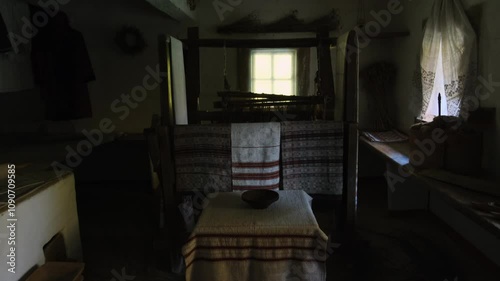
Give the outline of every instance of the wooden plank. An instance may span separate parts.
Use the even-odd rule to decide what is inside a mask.
[[[307,38],[285,39],[214,39],[203,39],[195,40],[195,42],[200,47],[224,47],[224,42],[228,48],[288,48],[313,47],[317,47],[319,41],[315,38]],[[370,36],[371,39],[388,39],[408,36],[411,34],[407,31],[403,31],[401,32],[384,32],[376,36]],[[329,44],[336,45],[337,39],[336,37],[329,37],[328,40]],[[189,39],[182,40],[189,45],[190,44]]]
[[[353,57],[352,55],[347,59],[345,67],[346,78],[345,82],[344,115],[344,121],[349,122],[358,123],[358,111],[359,79],[359,53],[357,33],[353,31],[351,31],[348,36],[347,43],[348,48],[356,50]]]
[[[217,93],[219,97],[228,98],[252,98],[256,99],[277,100],[321,100],[321,97],[315,96],[289,96],[273,94],[265,94],[261,93],[261,94],[258,93],[229,91],[222,91]]]
[[[175,220],[176,203],[175,176],[175,167],[173,157],[173,148],[171,140],[171,134],[168,126],[158,127],[158,135],[160,147],[160,174],[161,196],[163,203],[164,221],[165,237],[164,237],[170,251],[169,251],[171,267],[174,260],[172,256],[177,245],[175,244],[176,238],[180,230],[179,230]]]
[[[410,163],[410,157],[409,159],[410,151],[410,146],[409,142],[388,143],[374,142],[370,141],[364,137],[360,137],[360,142],[364,144],[369,148],[376,153],[380,155],[385,159],[390,161],[400,166],[404,166]]]
[[[252,122],[256,122],[283,121],[282,119],[290,121],[309,120],[313,117],[310,111],[306,111],[292,110],[285,112],[278,111],[258,110],[253,111],[240,111],[236,112],[228,111],[218,111],[206,112],[200,111],[199,114],[201,121],[210,121],[218,123],[231,123]]]
[[[408,31],[400,31],[396,32],[383,32],[375,36],[370,36],[370,38],[377,39],[389,39],[401,37],[406,37],[410,35],[410,32]]]
[[[247,34],[280,33],[311,33],[317,32],[318,28],[322,28],[324,26],[319,26],[303,24],[291,24],[293,25],[281,26],[251,26],[244,28],[237,28],[239,29],[228,27],[221,27],[217,28],[217,32],[221,34],[232,34],[236,33],[241,34]],[[336,31],[338,27],[334,26],[331,27],[327,26],[326,28],[330,31]]]
[[[352,239],[354,239],[356,225],[357,205],[357,189],[358,167],[358,125],[354,123],[348,123],[346,122],[344,126],[344,176],[342,200],[342,211],[340,227],[344,236],[344,243],[350,243]]]
[[[206,39],[192,40],[188,39],[182,41],[189,46],[207,47],[218,48],[222,48],[225,46],[228,48],[291,48],[314,47],[318,47],[319,42],[318,38],[309,38],[287,39]],[[330,38],[322,38],[322,41],[324,44],[335,45],[337,40],[336,38]]]
[[[196,44],[188,44],[187,49],[185,53],[186,63],[186,80],[187,97],[188,116],[189,124],[197,124],[200,122],[198,114],[198,103],[200,95],[201,84],[200,71],[200,55],[199,46]],[[199,30],[196,26],[188,29],[188,42],[196,42],[199,38]]]
[[[482,193],[468,190],[458,186],[434,179],[422,175],[417,172],[412,175],[426,184],[424,185],[431,190],[436,192],[443,200],[451,205],[455,209],[500,239],[500,221],[496,221],[483,213],[474,209],[471,205],[472,202],[483,202],[500,201],[500,198]],[[384,143],[372,142],[361,136],[361,142],[387,160],[392,162],[399,166],[403,166],[409,164],[410,147],[408,142],[398,143]]]
[[[320,82],[319,85],[319,91],[321,95],[325,98],[324,113],[324,120],[333,120],[334,118],[335,101],[334,96],[335,93],[333,73],[331,61],[330,43],[328,42],[329,30],[323,30],[317,34],[317,38],[318,42],[317,50],[318,70]]]
[[[160,171],[160,150],[158,138],[157,134],[156,129],[150,128],[148,128],[144,130],[145,139],[148,149],[150,160],[152,164],[153,171],[159,173]]]
[[[167,36],[162,34],[158,38],[158,47],[159,61],[160,77],[161,81],[160,86],[160,99],[161,121],[162,126],[170,126],[174,125],[174,110],[172,92],[172,81],[171,64],[168,45],[167,42]],[[166,73],[166,75],[162,75],[162,73]]]
[[[163,193],[164,201],[167,206],[172,206],[175,202],[175,197],[176,193],[175,188],[175,178],[173,150],[173,143],[171,139],[172,134],[168,126],[162,126],[158,128],[158,134],[160,150],[161,180],[162,178]]]
[[[73,281],[82,280],[81,277],[85,267],[85,264],[80,262],[60,262],[62,261],[55,262],[47,261],[45,264],[35,270],[25,281],[50,280],[75,280]]]
[[[171,36],[167,37],[167,44],[169,52],[169,58],[171,71],[172,85],[172,93],[174,108],[174,124],[188,125],[188,120],[187,95],[186,90],[186,75],[184,56],[184,44],[179,40]]]
[[[347,133],[348,137],[348,153],[347,155],[348,159],[346,168],[347,170],[347,220],[348,225],[354,230],[355,226],[357,210],[357,190],[358,168],[358,125],[353,123],[348,125],[348,129]]]
[[[437,192],[444,201],[448,203],[454,208],[465,216],[467,217],[495,236],[500,239],[500,220],[495,220],[487,216],[486,214],[475,209],[471,205],[472,202],[485,202],[500,201],[500,198],[469,190],[453,185],[420,175],[416,172],[415,176],[419,179],[426,183],[427,186],[433,191]]]
[[[235,108],[245,108],[243,107],[249,108],[259,107],[282,106],[286,106],[309,105],[307,106],[323,104],[323,102],[310,100],[311,101],[283,101],[263,100],[247,101],[242,100],[238,101],[219,102],[214,102],[214,108],[225,108],[223,109],[230,108],[228,109]]]

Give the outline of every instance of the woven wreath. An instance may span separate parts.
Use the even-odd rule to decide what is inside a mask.
[[[117,33],[115,38],[115,42],[122,52],[129,55],[136,55],[142,52],[148,46],[141,31],[137,28],[133,26],[123,26]]]

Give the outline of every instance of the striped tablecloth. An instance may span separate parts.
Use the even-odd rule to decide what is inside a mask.
[[[220,193],[214,198],[210,200],[209,204],[204,210],[195,229],[183,249],[186,265],[186,281],[216,280],[221,281],[250,281],[254,280],[263,281],[297,280],[320,281],[326,280],[326,272],[325,268],[327,237],[318,225],[311,208],[311,198],[303,191],[290,190],[279,191],[280,199],[268,208],[261,210],[252,209],[240,199],[242,193],[236,192]]]

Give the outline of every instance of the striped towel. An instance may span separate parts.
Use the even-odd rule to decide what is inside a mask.
[[[175,159],[176,175],[176,186],[178,191],[193,191],[198,190],[207,192],[231,191],[231,158],[230,133],[231,127],[228,125],[187,125],[185,126],[176,126],[174,132]]]
[[[342,194],[343,184],[343,124],[340,122],[324,121],[295,121],[293,122],[282,122],[282,153],[283,189],[296,189],[303,190],[311,194],[331,194],[338,195]]]
[[[280,178],[279,162],[280,154],[280,123],[273,122],[269,123],[251,123],[231,124],[232,158],[232,181],[234,190],[263,189],[278,189]]]

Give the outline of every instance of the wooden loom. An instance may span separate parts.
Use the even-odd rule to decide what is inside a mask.
[[[330,54],[330,46],[336,43],[336,38],[328,38],[328,32],[319,32],[317,38],[308,39],[249,40],[198,39],[198,28],[190,28],[188,32],[188,39],[183,42],[188,47],[185,51],[186,61],[185,61],[187,85],[187,101],[189,124],[198,124],[203,120],[213,120],[234,122],[233,120],[240,122],[253,121],[251,114],[246,115],[242,112],[220,112],[204,113],[198,111],[198,100],[200,93],[200,61],[199,48],[205,47],[266,48],[318,47],[319,76],[321,80],[320,91],[328,94],[323,97],[326,101],[324,119],[329,120],[334,120],[334,88]],[[341,108],[343,113],[340,121],[344,122],[344,183],[342,197],[336,201],[341,202],[340,215],[340,226],[342,230],[345,244],[354,238],[357,203],[358,118],[358,77],[359,73],[358,58],[357,50],[352,57],[345,58],[344,81],[343,104],[337,104],[335,108]],[[160,71],[168,74],[161,84],[161,125],[153,130],[146,130],[146,135],[159,157],[151,157],[153,161],[153,169],[159,174],[161,185],[157,192],[161,194],[165,211],[165,219],[166,229],[171,229],[176,216],[169,210],[176,209],[178,194],[175,187],[175,166],[173,148],[173,128],[175,124],[172,87],[171,63],[167,54],[166,37],[161,35],[159,39]],[[352,30],[347,37],[347,46],[357,48],[357,34]],[[158,140],[151,139],[154,134],[158,135]]]

